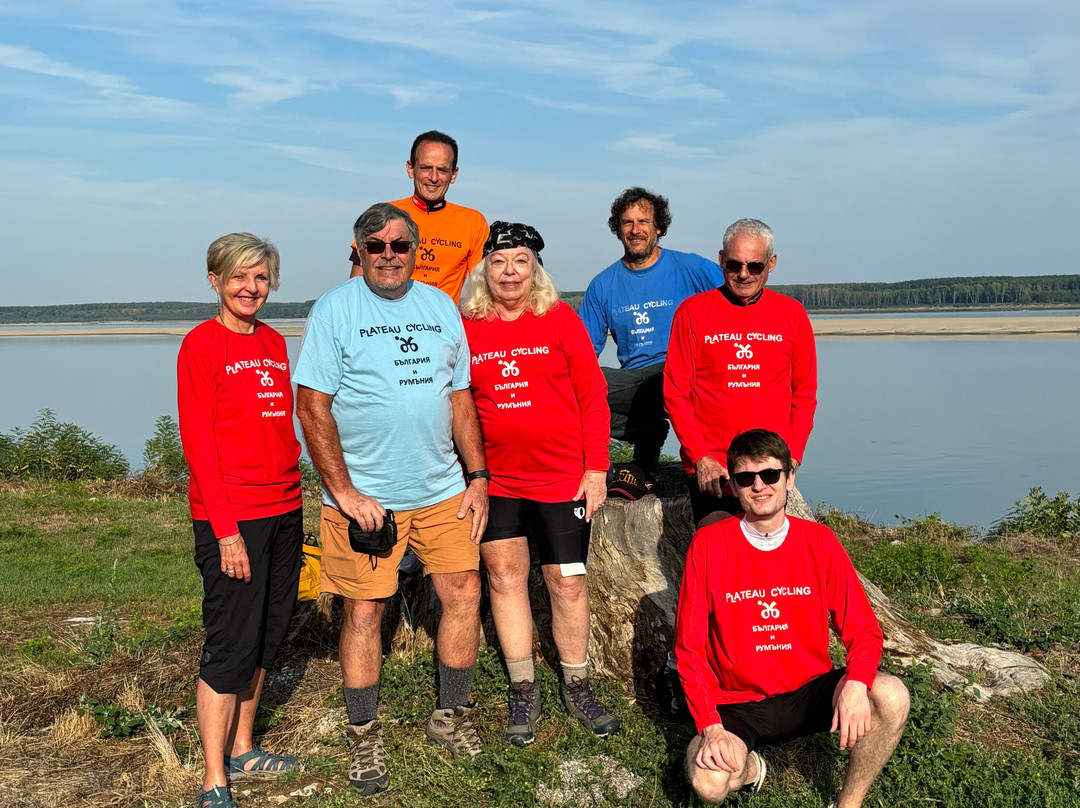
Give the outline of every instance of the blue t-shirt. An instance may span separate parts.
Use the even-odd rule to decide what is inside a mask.
[[[716,263],[696,254],[663,249],[656,263],[646,269],[632,270],[620,259],[598,274],[589,284],[579,312],[598,356],[604,349],[609,331],[616,344],[620,367],[630,369],[648,367],[665,361],[675,309],[689,296],[719,287],[724,283],[722,272]]]
[[[404,297],[389,301],[374,294],[359,275],[325,293],[313,306],[306,323],[299,357],[293,370],[293,382],[335,397],[330,408],[337,426],[346,466],[356,489],[388,508],[407,510],[438,503],[465,490],[463,474],[453,447],[451,392],[470,388],[469,352],[460,315],[446,293],[410,280]],[[324,486],[323,502],[336,507],[336,503]]]

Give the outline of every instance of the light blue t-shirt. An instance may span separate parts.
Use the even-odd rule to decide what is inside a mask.
[[[435,288],[409,281],[404,297],[389,301],[374,294],[360,275],[326,292],[314,305],[306,322],[300,353],[291,377],[295,383],[335,397],[330,408],[336,422],[346,466],[356,489],[388,508],[407,510],[438,503],[465,490],[463,474],[453,447],[451,392],[470,388],[469,351],[461,319],[450,297]],[[324,486],[323,502],[336,507],[336,503]]]
[[[630,270],[621,259],[601,272],[590,282],[581,305],[580,314],[598,356],[604,349],[609,331],[616,344],[620,367],[630,369],[648,367],[665,361],[675,309],[689,296],[719,287],[724,283],[722,272],[716,263],[696,254],[680,252],[664,248],[656,263],[646,269]]]

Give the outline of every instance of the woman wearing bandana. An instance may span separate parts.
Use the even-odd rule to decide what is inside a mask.
[[[591,519],[605,500],[608,463],[609,419],[605,382],[584,326],[573,310],[563,303],[539,256],[545,242],[530,225],[494,222],[484,249],[484,261],[473,271],[461,304],[471,355],[471,384],[484,435],[485,452],[491,473],[489,522],[480,547],[487,571],[493,616],[510,678],[508,742],[519,747],[532,742],[541,710],[532,661],[533,629],[528,590],[530,552],[538,556],[551,603],[553,632],[562,670],[562,699],[571,715],[596,736],[608,736],[622,724],[598,703],[588,679],[589,610],[586,571]]]

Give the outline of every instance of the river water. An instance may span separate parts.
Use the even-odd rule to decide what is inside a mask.
[[[831,505],[881,523],[936,513],[959,524],[989,527],[1035,486],[1080,495],[1080,466],[1073,457],[1080,440],[1075,401],[1080,400],[1080,340],[953,340],[819,339],[819,403],[817,419],[796,484],[809,501]],[[41,408],[51,408],[60,420],[75,423],[121,449],[137,469],[158,415],[175,415],[175,359],[181,337],[48,336],[0,338],[0,366],[5,382],[0,401],[0,433],[27,427]],[[289,339],[290,353],[294,359],[300,340]],[[671,440],[667,451],[678,451]]]

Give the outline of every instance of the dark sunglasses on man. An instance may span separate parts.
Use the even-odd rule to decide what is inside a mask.
[[[366,252],[370,255],[381,255],[385,250],[388,243],[393,254],[402,255],[407,254],[412,247],[412,242],[408,240],[395,240],[388,242],[381,240],[372,239],[363,242],[363,246]]]
[[[733,473],[732,477],[736,485],[741,488],[747,488],[752,486],[756,477],[760,477],[763,483],[767,485],[775,485],[780,479],[785,470],[781,468],[770,468],[757,471],[745,471]]]
[[[761,275],[765,270],[766,266],[766,262],[741,262],[729,259],[724,261],[723,265],[724,271],[734,274],[739,274],[744,266],[751,275]]]

